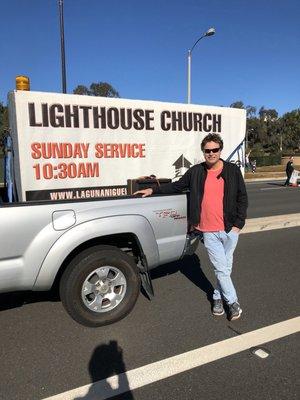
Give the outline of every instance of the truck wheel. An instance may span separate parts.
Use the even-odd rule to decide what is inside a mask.
[[[110,324],[124,318],[134,307],[140,291],[140,278],[137,266],[132,258],[117,248],[112,246],[101,245],[103,246],[95,246],[84,251],[74,258],[63,273],[60,283],[60,296],[65,309],[74,320],[83,325],[91,327],[96,327]]]

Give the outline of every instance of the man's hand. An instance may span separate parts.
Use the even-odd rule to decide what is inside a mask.
[[[240,232],[240,229],[234,226],[232,227],[232,231],[236,231],[234,232],[238,233]]]
[[[142,198],[143,197],[151,196],[153,194],[153,190],[152,188],[148,188],[146,189],[137,191],[133,193],[133,195],[142,194]]]

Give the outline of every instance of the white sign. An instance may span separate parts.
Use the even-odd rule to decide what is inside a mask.
[[[290,178],[289,183],[295,186],[297,185],[298,175],[299,171],[297,170],[293,170],[292,174]]]
[[[15,155],[15,171],[19,200],[52,200],[73,199],[89,197],[127,196],[127,180],[153,174],[160,178],[171,178],[176,181],[191,166],[203,160],[200,143],[208,133],[219,133],[224,141],[223,158],[243,165],[246,116],[244,110],[230,108],[109,98],[37,92],[15,91],[9,94],[9,108]]]

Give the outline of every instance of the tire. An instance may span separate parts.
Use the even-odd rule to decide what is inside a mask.
[[[112,246],[101,245],[90,248],[77,255],[70,263],[64,272],[60,281],[60,296],[64,307],[70,316],[76,321],[84,326],[93,327],[97,327],[111,324],[124,318],[133,308],[140,292],[140,277],[138,269],[132,257],[129,256],[117,248]]]

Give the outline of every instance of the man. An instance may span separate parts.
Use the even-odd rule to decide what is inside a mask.
[[[235,165],[225,161],[220,158],[223,147],[223,142],[219,134],[209,134],[202,140],[201,147],[206,161],[192,167],[176,182],[163,185],[155,189],[150,188],[136,192],[144,197],[157,193],[163,193],[168,194],[190,190],[189,212],[190,219],[189,223],[198,231],[203,233],[204,244],[206,248],[216,276],[217,284],[213,296],[213,315],[224,315],[223,299],[228,305],[229,313],[229,320],[234,320],[240,318],[242,312],[231,277],[233,254],[238,241],[239,233],[245,224],[247,205],[248,205],[246,188],[239,168]]]
[[[290,179],[292,174],[294,170],[293,163],[293,156],[290,156],[289,160],[286,166],[286,172],[287,178],[284,184],[284,186],[289,186],[290,182]]]

